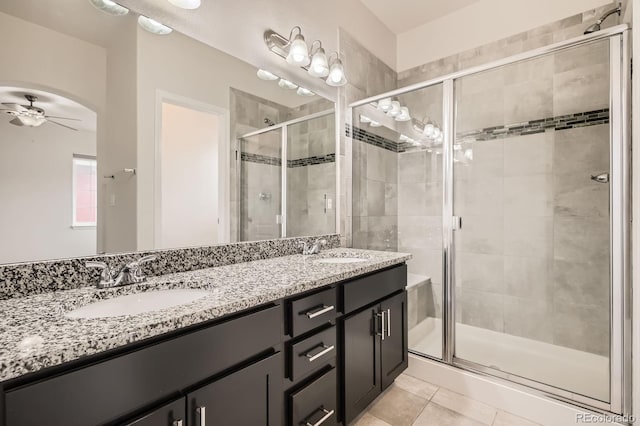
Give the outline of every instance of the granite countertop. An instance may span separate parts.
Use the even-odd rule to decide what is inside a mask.
[[[159,276],[149,278],[145,283],[109,289],[86,287],[0,301],[0,382],[29,373],[189,326],[363,274],[404,262],[410,258],[410,254],[400,253],[340,248],[323,251],[320,255],[294,255]],[[65,317],[66,312],[98,300],[156,289],[196,289],[209,291],[211,294],[188,304],[137,315],[90,319],[73,319]],[[323,257],[360,257],[369,259],[363,262],[339,264],[324,264],[316,261]]]

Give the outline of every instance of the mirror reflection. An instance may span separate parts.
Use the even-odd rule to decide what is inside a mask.
[[[336,137],[334,103],[293,82],[284,82],[226,53],[174,31],[150,31],[139,24],[137,14],[112,15],[84,0],[61,0],[44,9],[38,0],[0,3],[0,34],[7,41],[20,34],[20,43],[3,43],[0,51],[5,60],[0,71],[0,230],[0,264],[118,252],[206,245],[230,242],[335,232],[335,155]]]

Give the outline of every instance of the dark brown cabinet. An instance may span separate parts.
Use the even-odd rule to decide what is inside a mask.
[[[185,405],[185,398],[180,398],[160,407],[149,413],[131,422],[126,423],[126,426],[186,426]]]
[[[276,426],[281,424],[282,414],[282,390],[279,385],[283,374],[281,353],[277,353],[194,391],[187,395],[189,411],[188,426],[201,426],[214,425],[237,426],[253,425]]]
[[[349,424],[361,412],[385,389],[390,385],[393,381],[408,365],[407,317],[406,304],[406,290],[345,318],[343,323],[344,331],[343,335],[344,407],[345,424]]]

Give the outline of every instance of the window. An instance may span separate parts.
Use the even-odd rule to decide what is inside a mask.
[[[95,157],[73,155],[73,219],[72,223],[74,227],[95,227],[97,222],[97,161]]]

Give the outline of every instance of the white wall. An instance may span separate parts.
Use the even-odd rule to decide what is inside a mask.
[[[218,243],[218,173],[219,119],[216,115],[166,103],[162,103],[161,145],[161,230],[160,241],[156,242],[157,248],[168,248],[212,245]]]
[[[96,253],[96,228],[72,229],[72,154],[96,155],[96,132],[73,131],[48,123],[36,128],[13,126],[7,117],[0,115],[0,264],[25,261],[90,255]]]
[[[399,35],[397,39],[397,71],[399,72],[445,57],[517,34],[612,2],[611,0],[539,0],[535,1],[493,0],[481,0],[476,3]]]

